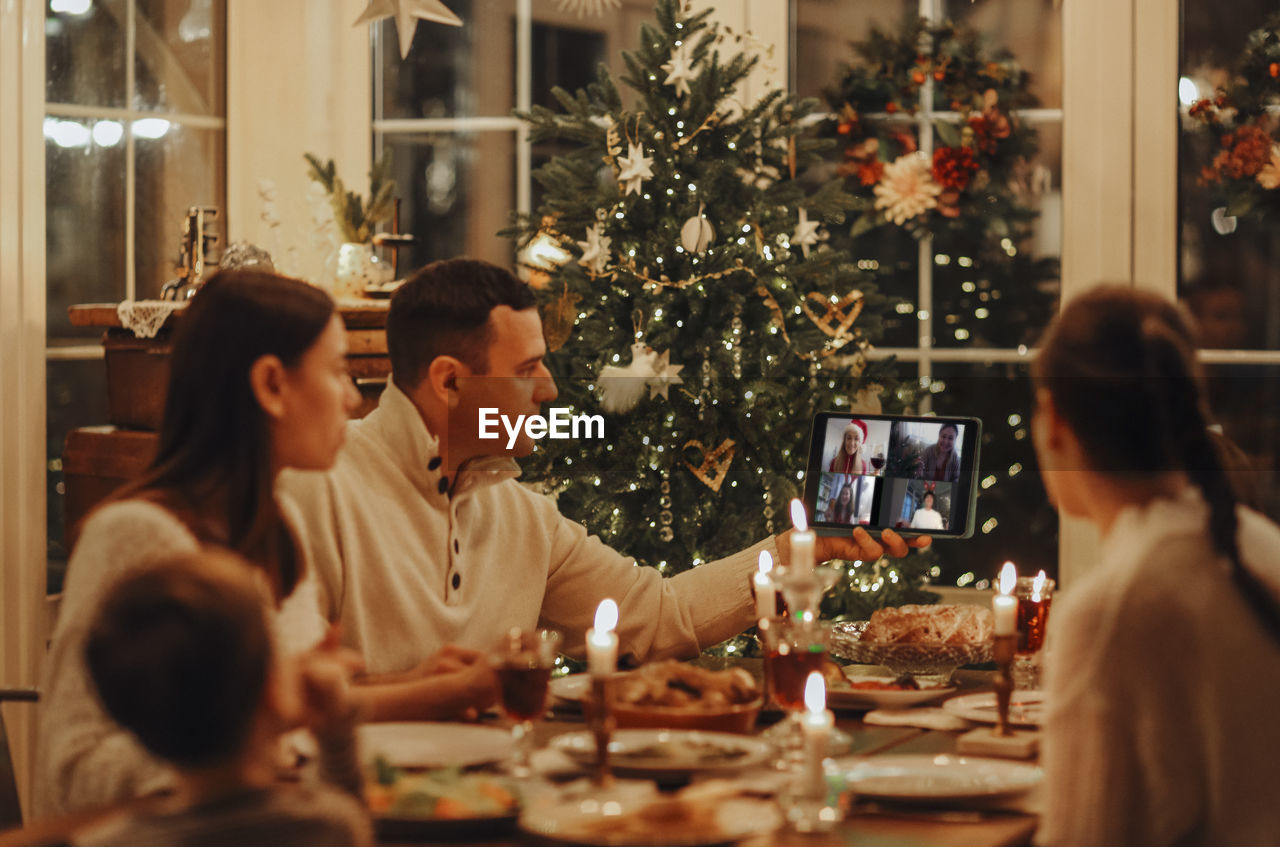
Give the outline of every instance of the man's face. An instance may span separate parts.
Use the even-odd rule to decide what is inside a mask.
[[[478,416],[480,408],[495,408],[514,425],[518,416],[539,415],[543,404],[553,401],[559,395],[554,380],[543,362],[546,350],[540,317],[535,307],[517,311],[505,305],[494,308],[489,317],[491,340],[487,352],[487,372],[458,378],[459,404],[451,413],[454,444],[459,442],[456,434],[465,433],[469,455],[503,455],[524,456],[533,452],[534,444],[522,428],[513,447],[507,450],[508,435],[504,426],[499,425],[500,438],[493,440],[479,440],[478,435]]]

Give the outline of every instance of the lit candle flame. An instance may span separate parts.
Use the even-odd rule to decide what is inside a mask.
[[[1016,568],[1013,562],[1007,561],[1004,565],[1000,573],[999,582],[999,590],[1001,594],[1007,595],[1011,595],[1016,587],[1017,581],[1017,573]]]
[[[1046,580],[1046,573],[1042,568],[1033,581],[1032,590],[1032,594],[1031,598],[1033,602],[1041,602],[1042,598],[1042,593]]]
[[[804,508],[802,502],[798,499],[792,499],[790,506],[792,520],[796,530],[803,532],[808,530],[807,521]]]
[[[808,714],[819,715],[826,711],[826,695],[825,682],[821,673],[816,671],[809,674],[807,679],[804,692],[804,701]]]
[[[758,569],[760,574],[769,574],[773,568],[773,561],[771,555],[766,551],[761,551],[759,558]]]
[[[597,633],[605,633],[613,631],[618,622],[619,615],[617,603],[611,598],[605,598],[597,607],[594,620],[594,628]]]

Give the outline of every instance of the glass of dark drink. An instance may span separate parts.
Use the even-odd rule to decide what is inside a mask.
[[[873,469],[874,475],[879,475],[882,473],[886,459],[883,445],[877,445],[874,449],[871,456],[870,463]]]
[[[1019,577],[1014,593],[1018,603],[1017,612],[1017,651],[1013,670],[1015,687],[1021,689],[1034,689],[1039,687],[1041,671],[1041,658],[1039,654],[1044,644],[1048,618],[1056,581],[1044,576],[1042,571],[1037,577]]]
[[[781,765],[787,767],[798,764],[803,755],[803,739],[802,716],[805,710],[804,697],[805,684],[811,671],[822,673],[827,661],[827,629],[817,620],[788,616],[770,619],[761,625],[760,630],[768,695],[776,705],[787,713],[786,719],[763,733],[781,752]]]
[[[511,628],[490,653],[490,661],[499,682],[500,701],[504,712],[512,723],[512,733],[516,743],[515,754],[510,769],[514,777],[532,776],[531,758],[533,747],[534,724],[545,712],[550,677],[555,664],[562,637],[556,630]]]

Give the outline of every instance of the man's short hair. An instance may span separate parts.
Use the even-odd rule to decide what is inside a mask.
[[[266,599],[250,579],[250,565],[228,553],[204,553],[168,560],[126,575],[111,588],[91,625],[85,647],[85,661],[106,712],[156,757],[182,768],[210,767],[230,760],[245,749],[261,702],[272,661],[272,645],[264,610]]]
[[[457,258],[431,263],[417,272],[398,288],[391,300],[386,327],[387,341],[393,379],[403,388],[415,388],[425,376],[432,361],[440,355],[450,355],[460,360],[477,373],[485,373],[488,368],[488,349],[493,337],[489,317],[495,307],[504,305],[518,311],[534,307],[537,301],[531,290],[507,269],[480,260]]]

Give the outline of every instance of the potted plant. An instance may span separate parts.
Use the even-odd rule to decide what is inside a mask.
[[[356,192],[347,190],[337,172],[333,159],[323,162],[312,153],[303,154],[309,166],[309,175],[325,189],[343,240],[339,249],[333,296],[340,298],[361,296],[368,286],[390,281],[391,269],[374,256],[372,239],[377,225],[391,218],[394,206],[395,181],[389,178],[391,158],[388,150],[375,161],[369,173],[370,190],[367,202]]]

